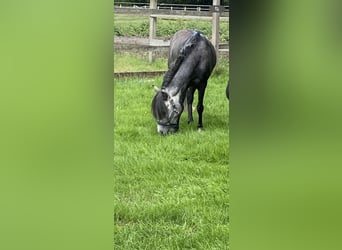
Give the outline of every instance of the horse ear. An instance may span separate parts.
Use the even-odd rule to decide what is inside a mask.
[[[153,87],[156,93],[159,93],[157,92],[162,91],[155,85],[153,85]]]

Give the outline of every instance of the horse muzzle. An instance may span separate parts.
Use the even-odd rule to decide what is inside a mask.
[[[163,125],[158,124],[157,126],[157,130],[161,135],[165,135],[169,133],[176,133],[178,131],[179,127],[179,125],[178,124],[165,126]]]

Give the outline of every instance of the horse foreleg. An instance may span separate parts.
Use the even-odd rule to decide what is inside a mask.
[[[192,122],[193,122],[192,107],[193,100],[195,88],[193,87],[189,87],[186,94],[187,96],[187,101],[188,117],[188,124]]]

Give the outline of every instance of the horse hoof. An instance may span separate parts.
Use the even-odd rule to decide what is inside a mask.
[[[198,128],[198,132],[202,132],[203,130],[203,128]]]

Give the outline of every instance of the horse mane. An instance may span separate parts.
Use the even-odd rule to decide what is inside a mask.
[[[173,63],[171,63],[168,70],[163,78],[162,87],[165,87],[170,83],[174,76],[177,72],[180,66],[184,60],[187,55],[189,55],[195,46],[193,45],[197,45],[201,36],[201,33],[197,31],[194,31],[192,36],[189,37],[185,42],[183,46],[180,50],[178,55],[176,59]]]
[[[164,95],[166,94],[160,91],[154,96],[151,107],[151,111],[152,111],[154,117],[158,120],[160,120],[168,114],[168,110],[164,102]]]

